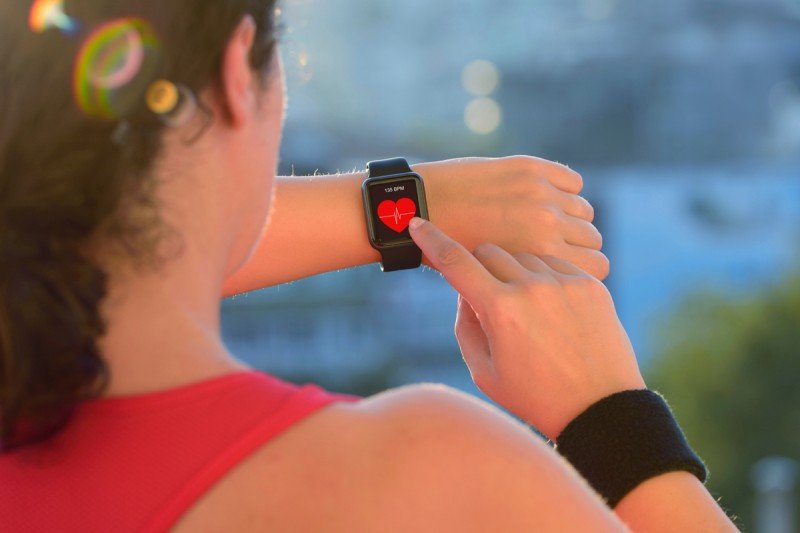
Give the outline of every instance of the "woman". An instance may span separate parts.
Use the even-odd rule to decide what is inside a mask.
[[[3,454],[0,458],[0,522],[4,531],[193,531],[624,530],[724,530],[734,528],[695,476],[676,468],[617,492],[612,511],[566,461],[519,423],[486,404],[444,386],[407,386],[367,398],[331,393],[313,385],[299,387],[251,369],[228,352],[219,334],[219,297],[378,259],[365,240],[358,189],[363,173],[303,180],[274,178],[285,104],[283,73],[276,46],[271,0],[159,1],[86,0],[31,2],[13,0],[0,6],[0,188],[0,333]],[[589,408],[615,392],[645,389],[631,348],[600,282],[608,269],[578,175],[558,165],[522,156],[495,160],[462,160],[415,166],[427,181],[431,219],[411,231],[427,259],[460,292],[456,334],[475,381],[486,393],[555,440],[574,430]]]

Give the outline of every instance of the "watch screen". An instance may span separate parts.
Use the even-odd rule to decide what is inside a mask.
[[[409,221],[415,216],[420,216],[420,211],[417,190],[417,180],[413,178],[399,180],[369,185],[368,193],[371,204],[376,241],[380,244],[386,244],[411,240],[408,228]]]

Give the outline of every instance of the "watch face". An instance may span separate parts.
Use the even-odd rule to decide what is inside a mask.
[[[409,221],[415,216],[428,216],[423,213],[418,191],[418,180],[412,177],[401,177],[368,184],[367,197],[370,203],[372,216],[373,238],[376,245],[387,245],[408,242],[413,242],[410,236],[408,228]]]

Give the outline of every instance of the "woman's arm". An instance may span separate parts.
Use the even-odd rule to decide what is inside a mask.
[[[529,156],[514,156],[496,159],[470,158],[412,165],[412,169],[424,178],[431,219],[470,250],[489,239],[511,250],[560,256],[573,262],[601,279],[608,275],[608,261],[600,251],[602,238],[592,224],[593,208],[577,194],[582,190],[582,177],[564,166]],[[322,273],[379,261],[380,254],[370,246],[367,237],[360,187],[367,173],[357,172],[347,174],[281,177],[276,178],[274,206],[269,226],[248,262],[227,279],[223,287],[223,297],[234,295]]]
[[[681,531],[690,532],[694,531],[711,532],[734,532],[738,530],[701,482],[688,472],[679,471],[665,474],[645,481],[624,497],[613,511],[634,531],[661,532]]]
[[[379,253],[372,248],[366,238],[366,230],[361,227],[364,216],[361,212],[360,185],[366,173],[354,174],[276,177],[274,204],[269,225],[248,262],[224,282],[223,297],[239,294],[321,273],[364,264],[379,260]]]
[[[565,428],[589,409],[615,393],[646,388],[638,366],[633,347],[617,316],[612,297],[604,286],[571,264],[556,258],[521,254],[512,255],[494,245],[481,246],[471,254],[429,222],[416,226],[411,222],[411,236],[429,258],[435,262],[447,280],[459,294],[455,332],[463,358],[477,387],[495,402],[539,430],[563,449]],[[655,464],[684,469],[649,438],[666,438],[678,447],[665,413],[658,411],[647,436],[628,435],[631,421],[643,420],[629,402],[624,410],[594,416],[594,428],[608,427],[587,433],[584,418],[583,429],[566,440],[584,451],[599,443],[604,454],[619,463],[605,463],[604,476],[618,476],[618,480],[647,479],[621,498],[614,511],[633,531],[732,532],[737,530],[698,479],[683,470],[647,478]],[[652,458],[651,466],[640,470],[632,458]],[[585,461],[574,463],[586,474]],[[611,453],[610,439],[619,443]]]

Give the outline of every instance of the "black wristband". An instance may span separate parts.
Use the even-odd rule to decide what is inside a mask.
[[[600,400],[592,405],[568,424],[556,440],[556,448],[606,501],[611,508],[615,507],[625,495],[647,479],[672,471],[688,471],[704,483],[707,477],[706,466],[689,445],[666,402],[660,394],[649,390],[629,390],[613,394]]]

